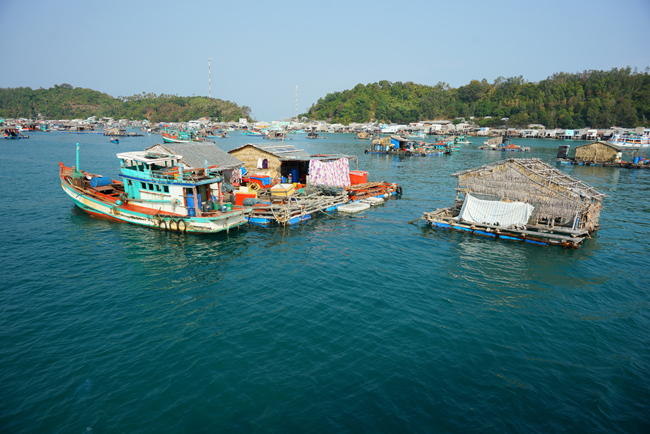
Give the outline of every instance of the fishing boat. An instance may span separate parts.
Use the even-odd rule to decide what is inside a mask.
[[[162,133],[162,138],[164,143],[190,143],[194,141],[195,137],[193,137],[192,133],[188,132],[180,131],[167,131]]]
[[[320,139],[319,134],[315,132],[311,131],[313,132],[309,132],[306,137],[308,139]]]
[[[245,223],[244,208],[235,206],[230,208],[222,203],[221,185],[222,177],[215,167],[185,168],[181,161],[183,156],[146,151],[127,152],[117,154],[120,164],[122,181],[80,170],[79,165],[79,148],[77,143],[76,166],[68,167],[60,163],[60,179],[62,188],[79,208],[93,216],[121,222],[131,223],[162,230],[199,233],[215,233],[232,229]]]
[[[243,135],[257,137],[266,137],[266,132],[262,130],[255,128],[244,129]]]
[[[650,136],[645,134],[633,133],[627,133],[623,134],[615,134],[609,142],[610,144],[621,147],[646,147],[650,146]]]
[[[454,138],[453,143],[456,145],[469,145],[472,143],[466,139],[466,136],[459,136]]]
[[[372,140],[374,136],[372,133],[367,132],[363,131],[365,132],[360,132],[357,134],[355,139],[360,140]]]
[[[4,139],[9,140],[29,139],[29,136],[26,136],[20,133],[17,128],[6,127],[4,130],[3,135]]]
[[[110,143],[119,144],[119,139],[115,138],[114,138],[110,140]]]

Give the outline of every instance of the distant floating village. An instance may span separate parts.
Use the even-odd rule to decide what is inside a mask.
[[[409,138],[422,138],[428,136],[458,136],[523,138],[565,140],[599,140],[608,141],[617,135],[634,134],[650,137],[650,128],[620,128],[615,126],[605,129],[584,128],[578,129],[548,129],[542,124],[532,124],[524,128],[514,128],[506,127],[498,128],[480,127],[473,123],[472,119],[441,120],[423,121],[406,124],[354,123],[347,125],[322,121],[304,121],[289,120],[266,122],[250,122],[246,119],[241,119],[236,122],[218,122],[205,118],[180,123],[168,122],[153,123],[148,121],[116,120],[111,118],[94,116],[87,119],[62,120],[24,119],[0,119],[0,128],[5,136],[12,136],[24,135],[30,131],[64,131],[81,133],[86,132],[103,131],[103,134],[113,136],[135,136],[139,133],[127,132],[127,129],[140,129],[142,133],[162,133],[166,128],[173,129],[192,130],[206,134],[212,133],[216,130],[224,132],[242,130],[270,130],[282,133],[305,132],[334,134],[339,133],[375,136],[384,135],[399,135]]]

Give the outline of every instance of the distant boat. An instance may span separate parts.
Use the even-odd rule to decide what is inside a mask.
[[[365,132],[359,132],[356,137],[356,139],[361,140],[372,140],[374,137],[372,133],[367,132],[363,131]]]
[[[119,139],[115,138],[114,138],[110,140],[110,142],[115,144],[119,144]]]
[[[265,137],[266,137],[266,132],[263,131],[258,129],[252,128],[244,130],[243,134],[248,136]]]
[[[206,140],[202,138],[197,136],[195,133],[186,131],[173,131],[162,133],[162,138],[164,143],[185,143],[206,142]]]
[[[318,133],[314,132],[309,132],[306,137],[308,139],[318,139],[320,138]]]
[[[454,138],[453,143],[459,145],[470,145],[471,143],[471,142],[467,140],[465,136],[459,136]]]
[[[142,151],[117,154],[121,169],[121,176],[126,182],[79,170],[79,152],[77,146],[77,166],[67,167],[60,163],[60,181],[63,189],[71,198],[74,204],[92,216],[170,231],[202,233],[213,233],[230,230],[245,223],[244,208],[236,206],[229,208],[225,205],[215,211],[215,206],[218,202],[214,195],[220,195],[222,178],[216,167],[184,168],[181,162],[182,156]]]
[[[616,134],[607,142],[616,146],[629,147],[646,147],[650,146],[650,136],[645,134],[631,133],[624,134]]]
[[[29,139],[29,136],[24,136],[26,135],[21,134],[17,128],[6,127],[4,130],[4,139],[9,140]]]

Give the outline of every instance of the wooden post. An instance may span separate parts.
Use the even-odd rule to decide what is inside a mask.
[[[192,187],[192,188],[194,200],[194,204],[195,212],[197,217],[201,216],[200,204],[198,202],[198,195],[196,187]]]

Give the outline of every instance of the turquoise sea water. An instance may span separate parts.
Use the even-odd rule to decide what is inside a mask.
[[[160,141],[160,135],[121,139],[118,146],[99,134],[32,133],[29,140],[2,143],[2,277],[0,294],[0,433],[133,433],[294,432],[299,433],[368,432],[650,433],[650,287],[648,283],[650,223],[650,171],[561,165],[557,167],[606,193],[599,233],[575,250],[487,239],[406,223],[453,202],[456,179],[449,174],[502,159],[503,153],[479,151],[476,137],[456,155],[411,159],[363,154],[366,144],[348,135],[328,135],[326,140],[307,140],[300,134],[290,143],[311,153],[328,152],[356,154],[370,181],[400,182],[404,196],[356,216],[318,217],[296,227],[244,227],[227,235],[183,235],[94,219],[77,209],[59,187],[58,162],[74,165],[76,141],[81,145],[81,168],[108,176],[118,174],[117,152],[140,150]],[[559,141],[513,140],[533,151],[507,157],[537,157],[553,164]],[[216,142],[225,150],[261,140],[236,134]]]

